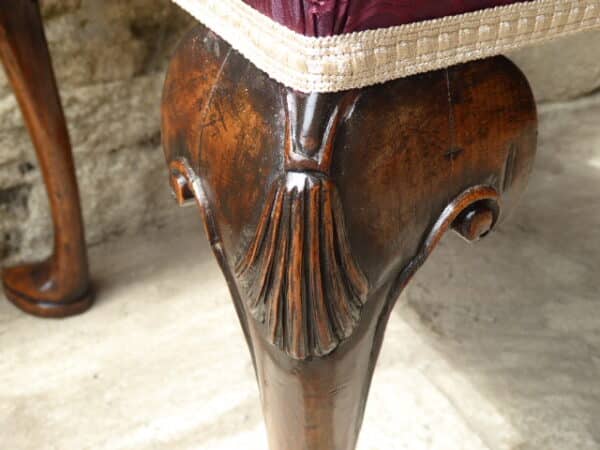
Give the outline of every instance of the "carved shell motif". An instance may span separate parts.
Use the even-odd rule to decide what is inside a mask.
[[[293,136],[299,124],[297,118],[311,116],[298,113],[298,93],[287,92],[287,112],[286,175],[278,180],[268,196],[253,239],[236,267],[236,277],[245,294],[248,308],[254,318],[263,325],[269,341],[294,359],[305,359],[327,355],[352,334],[360,318],[361,310],[368,293],[368,281],[353,258],[346,233],[342,205],[335,185],[328,175],[335,132],[340,121],[344,120],[356,99],[349,102],[343,97],[330,114],[328,123],[320,140],[322,148],[311,156],[297,150]],[[299,170],[308,166],[310,171]]]

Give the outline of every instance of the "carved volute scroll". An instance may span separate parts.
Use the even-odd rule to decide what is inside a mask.
[[[537,130],[535,103],[527,82],[515,65],[501,56],[357,90],[328,94],[294,92],[273,81],[206,29],[198,26],[183,42],[170,65],[163,98],[163,142],[173,189],[180,204],[193,198],[198,204],[209,241],[228,284],[254,362],[271,450],[355,450],[373,372],[390,314],[401,292],[448,230],[454,230],[471,242],[485,236],[511,211],[523,191],[534,160]],[[208,306],[198,305],[198,315]]]
[[[347,240],[343,209],[335,184],[329,177],[336,130],[350,113],[358,94],[353,91],[338,95],[303,94],[285,89],[286,130],[285,153],[285,176],[275,182],[261,215],[256,233],[245,254],[238,263],[235,272],[253,317],[264,326],[270,342],[296,359],[326,355],[335,349],[339,343],[350,336],[360,318],[361,308],[367,297],[368,282],[353,257]],[[327,97],[331,96],[338,97],[333,103]]]

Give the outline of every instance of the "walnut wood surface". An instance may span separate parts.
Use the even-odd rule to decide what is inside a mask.
[[[526,79],[510,61],[499,57],[358,90],[327,94],[293,92],[270,79],[201,25],[184,38],[170,65],[163,96],[163,142],[173,188],[178,201],[197,200],[210,243],[226,278],[253,358],[272,450],[354,450],[373,372],[390,312],[403,288],[437,245],[444,233],[452,228],[471,241],[485,235],[510,212],[526,184],[535,153],[537,133],[535,104]]]
[[[29,313],[44,317],[62,317],[83,312],[92,304],[92,298],[89,283],[87,258],[78,192],[69,138],[53,72],[37,1],[31,0],[0,0],[0,56],[22,111],[34,145],[48,193],[54,228],[54,250],[52,256],[43,262],[10,268],[3,271],[3,282],[6,295],[16,306]]]

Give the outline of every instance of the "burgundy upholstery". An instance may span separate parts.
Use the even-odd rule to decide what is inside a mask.
[[[304,35],[320,37],[399,25],[480,10],[492,7],[524,2],[533,0],[370,0],[243,0],[257,10],[289,28]]]

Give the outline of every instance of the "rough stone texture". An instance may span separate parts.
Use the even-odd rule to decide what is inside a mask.
[[[162,226],[177,215],[166,181],[166,173],[160,148],[159,107],[161,89],[168,56],[181,35],[192,26],[194,21],[167,0],[44,0],[43,7],[47,32],[72,137],[81,189],[88,242],[93,245],[117,234],[133,234],[148,226]],[[25,258],[39,258],[50,251],[51,231],[45,194],[34,153],[14,99],[0,70],[0,260],[8,262]],[[596,31],[511,55],[529,76],[539,101],[554,101],[577,97],[593,91],[600,86],[600,33]]]
[[[600,310],[599,306],[600,222],[600,95],[565,106],[542,107],[540,150],[528,190],[515,214],[484,240],[471,246],[452,234],[447,236],[408,288],[391,318],[372,388],[358,450],[598,450],[600,446]],[[23,314],[0,297],[0,447],[4,450],[268,450],[258,395],[249,355],[225,282],[207,245],[196,208],[176,209],[169,229],[102,244],[91,250],[92,271],[100,292],[97,303],[87,314],[63,321],[40,320]]]

